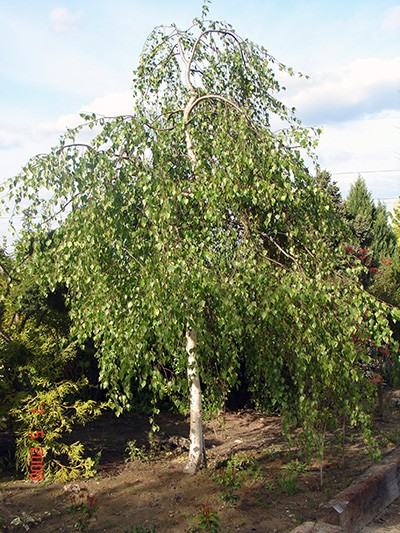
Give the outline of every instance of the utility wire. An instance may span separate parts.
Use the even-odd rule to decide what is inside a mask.
[[[390,169],[374,170],[354,171],[334,172],[331,173],[331,175],[337,175],[356,174],[362,174],[381,173],[400,172],[400,168],[398,169]]]

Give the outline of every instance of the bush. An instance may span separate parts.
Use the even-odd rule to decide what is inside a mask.
[[[70,433],[76,424],[84,424],[99,415],[106,405],[104,404],[99,405],[93,400],[84,401],[70,399],[79,392],[86,383],[83,379],[79,384],[65,381],[57,384],[52,384],[42,381],[43,390],[33,395],[29,395],[21,401],[20,406],[12,411],[17,428],[16,451],[16,468],[28,476],[31,471],[31,449],[42,450],[43,458],[43,475],[63,482],[80,477],[88,478],[94,475],[99,455],[94,458],[85,457],[84,446],[79,441],[69,445],[62,441],[66,433]]]

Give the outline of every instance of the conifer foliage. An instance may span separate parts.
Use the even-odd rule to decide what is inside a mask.
[[[378,260],[380,256],[389,256],[394,253],[396,246],[396,239],[395,234],[389,220],[389,215],[384,204],[380,202],[375,206],[371,193],[368,190],[364,179],[360,175],[355,183],[351,186],[345,205],[350,226],[361,248],[372,248],[376,259]]]

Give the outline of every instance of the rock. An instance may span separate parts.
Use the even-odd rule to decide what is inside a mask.
[[[289,533],[338,533],[343,532],[341,527],[321,522],[306,522],[298,526],[293,530]]]

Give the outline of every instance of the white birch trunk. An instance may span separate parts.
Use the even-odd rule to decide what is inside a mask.
[[[189,387],[190,401],[190,442],[189,457],[184,469],[184,473],[191,474],[195,474],[202,464],[204,457],[204,442],[202,418],[202,397],[199,372],[196,354],[197,337],[195,329],[187,330],[186,337],[187,340],[186,349],[188,356],[188,365],[187,370]]]
[[[190,401],[190,440],[189,457],[183,471],[188,474],[195,474],[200,467],[203,461],[206,462],[202,417],[202,396],[197,356],[196,352],[197,342],[197,334],[196,330],[188,327],[186,334],[187,344],[186,343],[187,361],[187,371]],[[187,153],[191,166],[194,175],[196,175],[196,156],[193,147],[193,143],[190,135],[188,129],[190,114],[199,96],[197,91],[193,85],[190,78],[190,68],[194,52],[194,46],[188,58],[186,56],[183,45],[180,39],[178,41],[180,54],[184,67],[184,82],[191,95],[183,113],[183,119],[185,126],[185,137]]]

